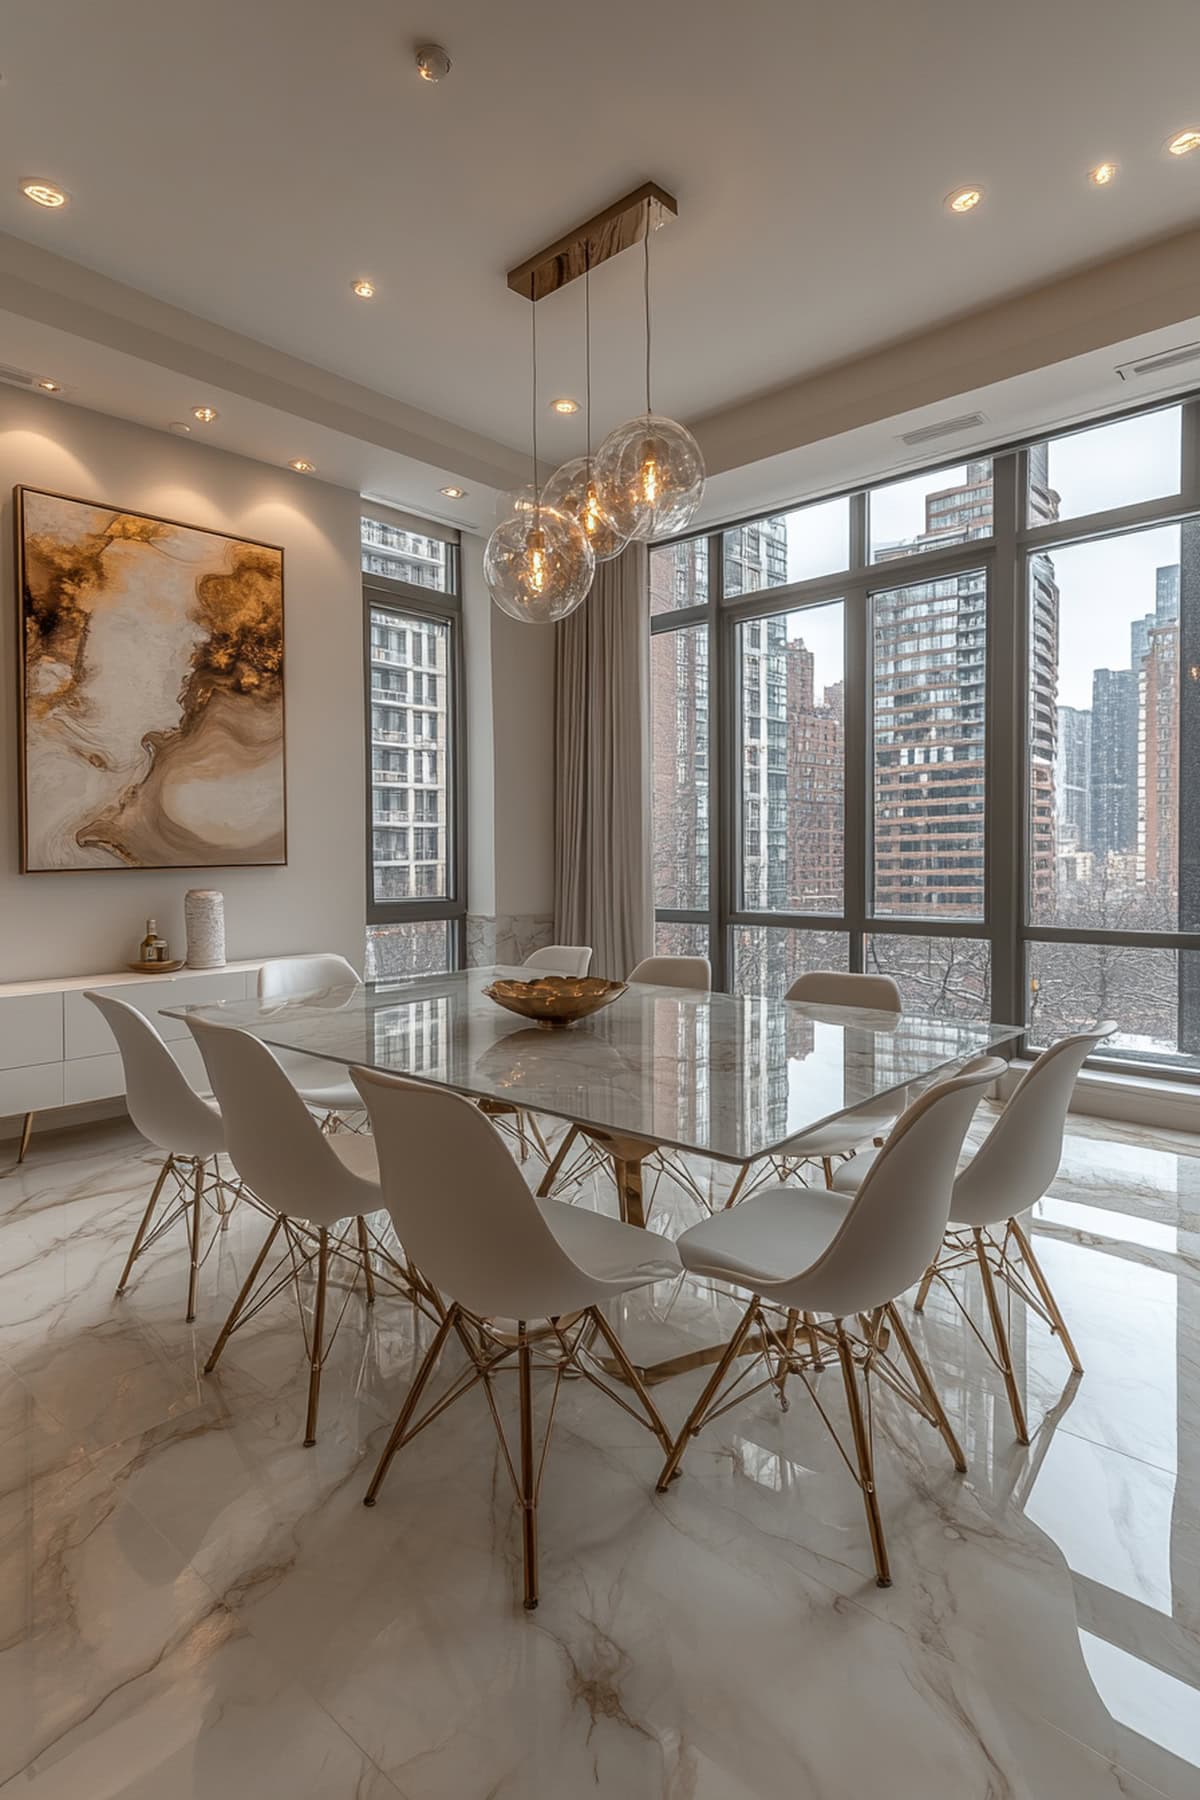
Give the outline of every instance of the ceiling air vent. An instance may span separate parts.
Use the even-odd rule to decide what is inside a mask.
[[[973,412],[944,421],[917,428],[899,435],[898,442],[910,447],[920,447],[945,437],[973,429],[985,423],[985,416],[980,412]]]
[[[31,372],[17,369],[0,364],[0,381],[13,385],[32,388],[35,382],[35,375]]]
[[[1200,360],[1200,343],[1191,343],[1115,367],[1116,373],[1124,381],[1129,381],[1166,371]]]

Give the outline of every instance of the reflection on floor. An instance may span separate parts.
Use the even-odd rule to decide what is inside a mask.
[[[0,1182],[0,1792],[40,1800],[276,1800],[567,1800],[599,1794],[629,1800],[858,1800],[878,1792],[894,1800],[1195,1798],[1200,1776],[1200,1138],[1130,1130],[1074,1119],[1062,1175],[1033,1223],[1039,1249],[1075,1332],[1087,1372],[1079,1383],[1038,1321],[1016,1339],[1034,1444],[1016,1447],[999,1378],[945,1296],[915,1325],[971,1465],[956,1478],[931,1431],[884,1401],[878,1416],[879,1472],[896,1585],[876,1589],[860,1503],[813,1408],[798,1393],[787,1415],[764,1393],[698,1439],[670,1496],[656,1498],[654,1442],[582,1383],[566,1389],[542,1498],[542,1609],[520,1612],[520,1537],[483,1404],[470,1395],[400,1457],[374,1513],[358,1502],[421,1345],[402,1306],[352,1302],[325,1378],[319,1446],[301,1448],[305,1384],[299,1324],[286,1296],[232,1341],[216,1378],[201,1363],[261,1236],[260,1220],[241,1208],[205,1266],[198,1323],[183,1324],[183,1244],[163,1241],[120,1303],[111,1292],[152,1173],[147,1152],[124,1124],[40,1137],[30,1164]],[[711,1338],[732,1309],[727,1297],[684,1286],[630,1306],[621,1325],[644,1361]],[[695,1217],[695,1200],[663,1183],[654,1222],[675,1232]],[[702,1375],[658,1388],[670,1424],[682,1418]]]

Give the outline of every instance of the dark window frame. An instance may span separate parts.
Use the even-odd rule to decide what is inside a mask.
[[[733,974],[733,928],[758,925],[848,934],[850,970],[862,971],[866,937],[905,935],[988,941],[991,954],[991,1016],[1000,1022],[1025,1023],[1029,944],[1115,942],[1135,947],[1200,951],[1200,931],[1112,932],[1030,925],[1026,901],[1030,851],[1027,817],[1029,788],[1028,568],[1037,553],[1175,522],[1200,521],[1200,392],[1161,398],[1020,440],[903,470],[877,482],[817,495],[653,545],[650,552],[703,537],[708,543],[708,595],[704,604],[650,616],[651,635],[702,625],[709,633],[709,905],[700,909],[655,908],[655,921],[707,927],[715,986],[727,989]],[[982,918],[874,917],[870,891],[872,784],[871,594],[983,569],[987,585],[985,728],[985,902]],[[736,636],[739,624],[836,601],[843,602],[845,637],[845,863],[843,910],[838,915],[741,908],[741,673]],[[1125,418],[1181,408],[1180,488],[1177,493],[1039,525],[1027,524],[1028,452],[1030,446]],[[986,459],[992,463],[993,529],[990,535],[873,563],[869,559],[869,494],[898,480],[931,476]],[[724,597],[724,536],[728,532],[844,496],[850,503],[849,567],[805,581]],[[1095,1067],[1200,1084],[1200,1073],[1138,1054],[1093,1058]],[[1186,809],[1181,781],[1179,834],[1183,839]]]

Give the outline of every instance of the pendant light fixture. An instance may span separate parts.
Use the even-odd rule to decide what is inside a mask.
[[[548,503],[578,520],[587,537],[597,561],[610,561],[622,552],[630,538],[617,527],[605,508],[599,492],[592,453],[590,331],[590,254],[584,271],[585,355],[585,429],[586,453],[561,465],[546,483],[545,498]]]
[[[699,445],[685,426],[667,417],[653,414],[651,396],[650,210],[647,205],[643,230],[646,413],[615,428],[602,442],[595,460],[594,479],[602,509],[625,538],[647,540],[681,531],[688,525],[700,504],[705,487],[705,467]]]
[[[553,622],[569,615],[585,599],[594,577],[595,557],[589,539],[576,517],[548,503],[538,483],[536,306],[532,306],[532,499],[528,489],[513,497],[512,509],[493,530],[485,549],[484,574],[494,601],[508,615],[527,624]]]

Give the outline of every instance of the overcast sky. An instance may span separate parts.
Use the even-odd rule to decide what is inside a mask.
[[[1179,527],[1171,525],[1060,550],[1052,558],[1060,593],[1059,702],[1079,707],[1090,707],[1093,669],[1130,667],[1130,621],[1154,610],[1157,568],[1179,561]],[[1050,450],[1049,479],[1060,496],[1060,517],[1067,519],[1179,490],[1179,410],[1172,408],[1056,440]],[[813,505],[788,518],[788,576],[793,582],[845,568],[848,558],[848,501],[836,500]],[[871,502],[870,529],[875,544],[911,540],[925,528],[925,494],[963,482],[965,466],[894,483],[876,492]],[[802,638],[815,655],[816,692],[843,675],[842,622],[840,605],[794,611],[789,617],[788,638]]]

